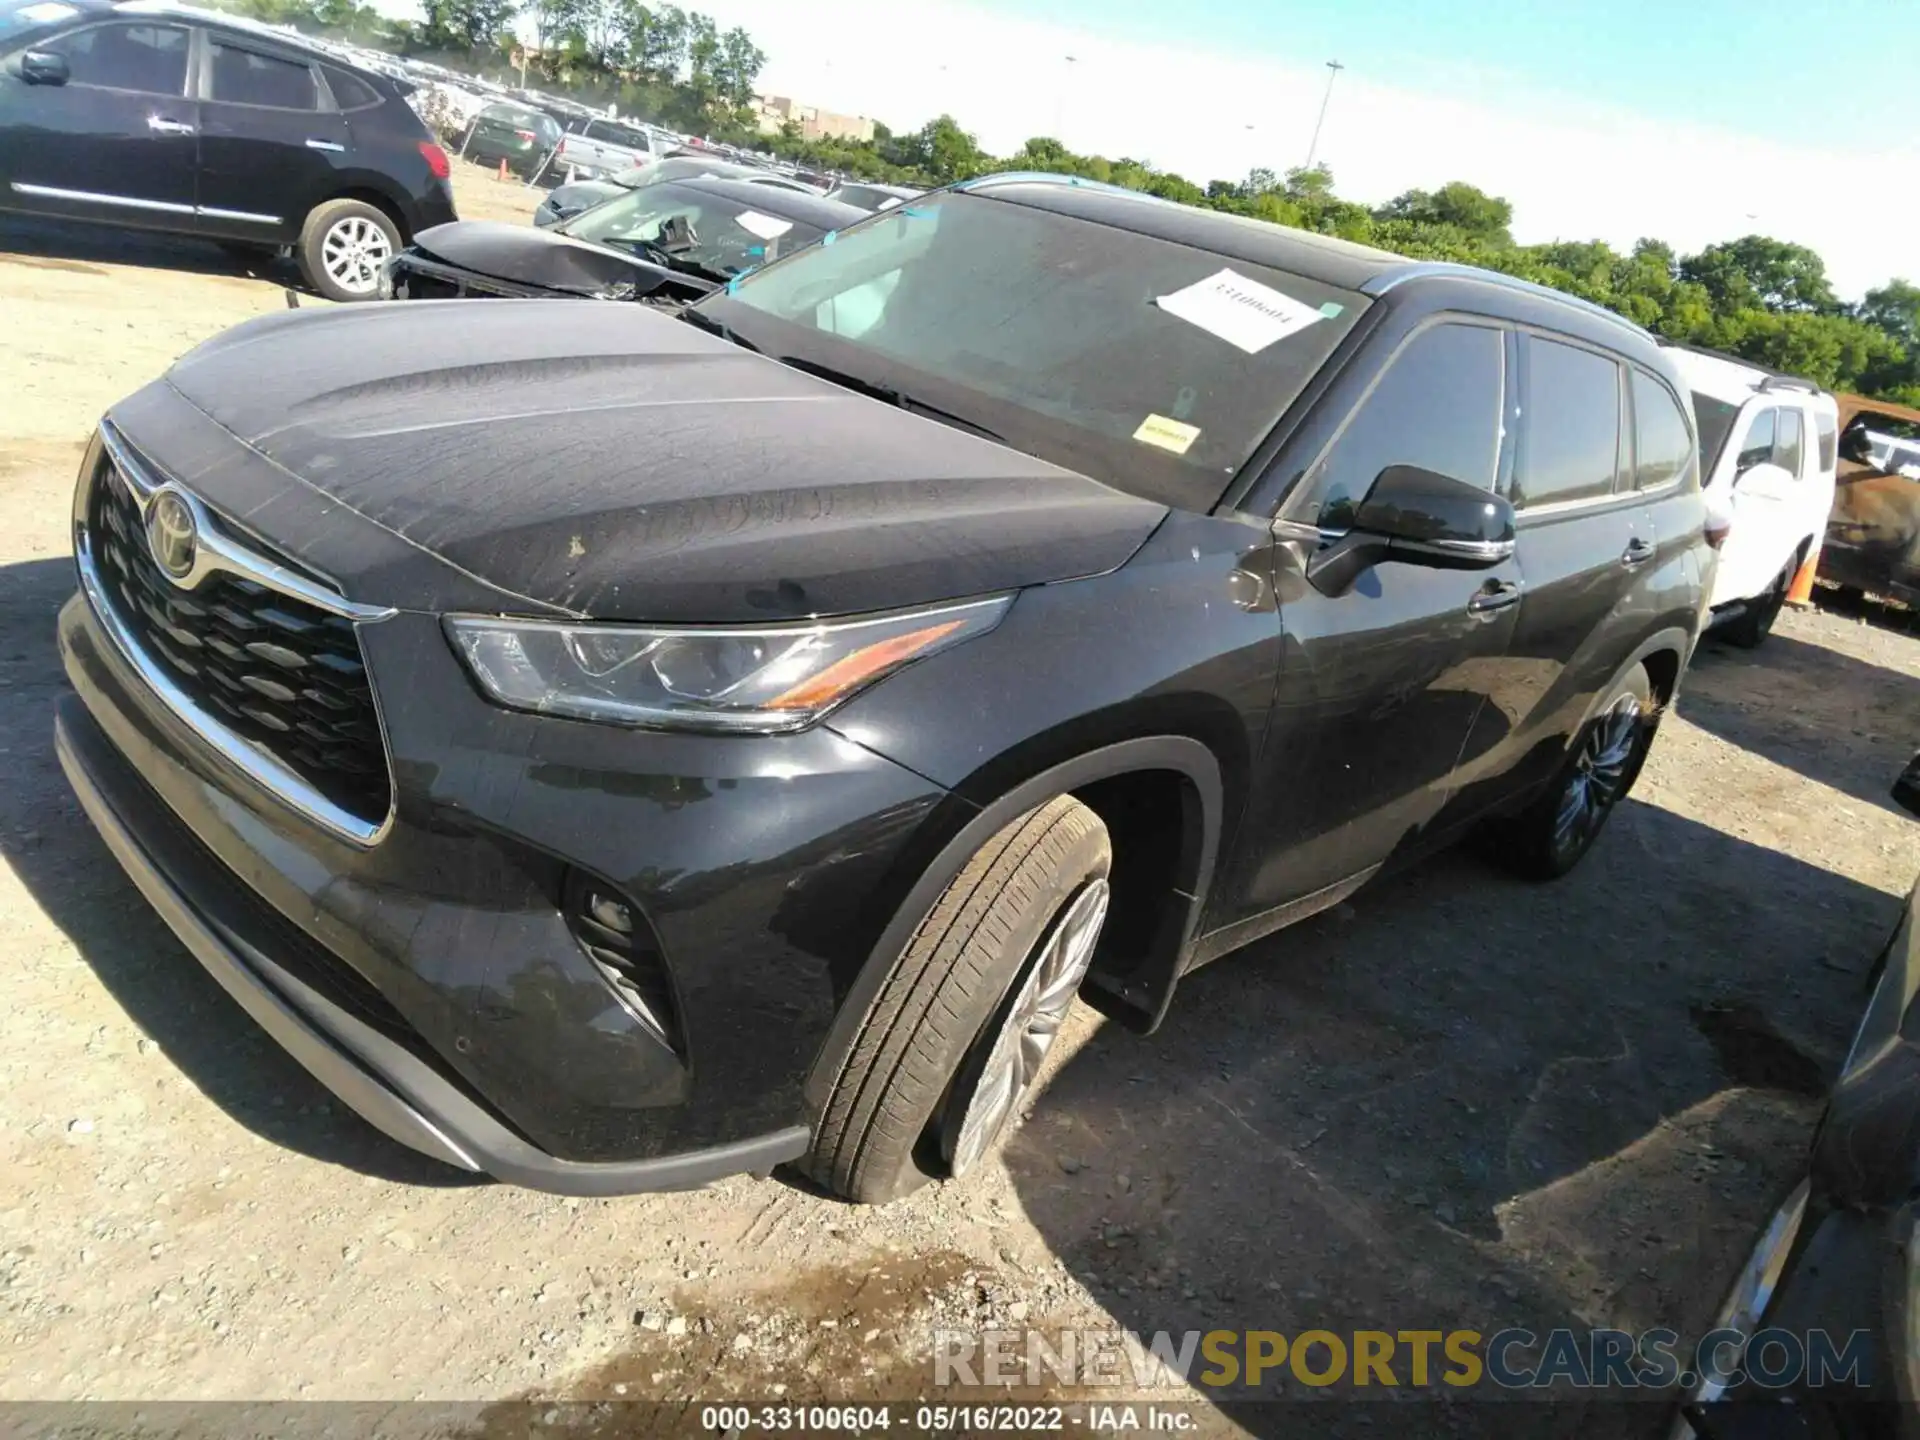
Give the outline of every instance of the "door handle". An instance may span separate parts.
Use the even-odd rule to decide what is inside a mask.
[[[343,153],[345,148],[344,144],[322,139],[310,138],[305,141],[306,147],[314,150],[335,153]]]
[[[1468,613],[1476,619],[1490,620],[1497,612],[1513,605],[1521,599],[1522,591],[1518,584],[1510,582],[1489,582],[1488,586],[1475,593],[1467,604]]]
[[[1621,564],[1628,568],[1634,568],[1652,558],[1655,552],[1653,544],[1639,537],[1633,537],[1621,557]]]
[[[150,115],[146,123],[150,131],[160,134],[181,135],[190,135],[195,133],[195,127],[190,124],[173,120],[157,115]]]

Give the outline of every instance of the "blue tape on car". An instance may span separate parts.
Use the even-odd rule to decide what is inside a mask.
[[[831,246],[837,241],[837,231],[829,231],[824,234],[821,242],[823,246]]]

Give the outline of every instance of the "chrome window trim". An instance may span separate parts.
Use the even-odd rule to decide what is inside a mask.
[[[163,490],[187,501],[203,528],[214,523],[196,497],[172,484],[160,484],[130,453],[124,442],[104,419],[99,429],[108,477],[97,468],[83,479],[76,493],[74,545],[81,585],[95,617],[121,657],[172,713],[220,758],[277,801],[325,831],[358,847],[370,848],[387,835],[397,813],[397,793],[379,693],[369,680],[383,758],[388,770],[389,805],[385,816],[370,821],[335,804],[262,746],[238,734],[199,705],[147,653],[111,603],[102,581],[85,519],[91,488],[107,477],[125,486],[143,513],[155,494]],[[234,543],[214,528],[200,529],[201,548],[213,536],[221,548],[214,560],[197,559],[188,579],[194,584],[214,571],[236,575],[359,624],[376,623],[397,613],[394,609],[353,604]]]

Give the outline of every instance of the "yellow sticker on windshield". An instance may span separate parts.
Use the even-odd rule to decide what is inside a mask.
[[[1149,414],[1131,437],[1142,443],[1152,445],[1178,455],[1184,455],[1202,432],[1199,427],[1157,414]]]

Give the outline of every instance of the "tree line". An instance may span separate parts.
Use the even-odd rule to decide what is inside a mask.
[[[255,17],[498,76],[516,47],[515,22],[524,14],[536,40],[526,57],[528,83],[711,139],[765,149],[814,169],[906,184],[939,185],[1011,168],[1068,173],[1133,188],[1169,199],[1349,239],[1417,258],[1475,264],[1574,294],[1619,312],[1668,340],[1725,351],[1832,388],[1920,406],[1920,287],[1895,278],[1852,304],[1837,298],[1818,253],[1759,234],[1719,243],[1685,256],[1658,239],[1640,239],[1625,254],[1598,240],[1517,245],[1511,234],[1512,205],[1463,181],[1410,190],[1374,208],[1337,196],[1329,168],[1255,169],[1243,179],[1194,182],[1141,160],[1076,154],[1052,138],[1035,137],[1013,155],[991,156],[953,117],[944,115],[906,134],[877,125],[871,141],[806,140],[792,122],[770,137],[757,132],[753,87],[767,58],[742,28],[723,31],[702,12],[629,0],[427,0],[421,22],[392,21],[357,0],[229,0]]]

